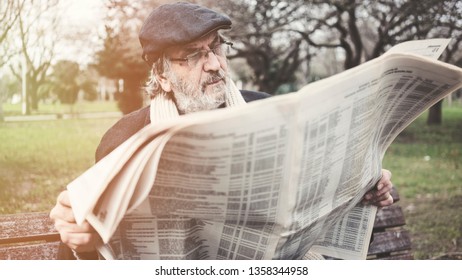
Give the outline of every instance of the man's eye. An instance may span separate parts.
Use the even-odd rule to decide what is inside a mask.
[[[194,52],[186,56],[187,59],[194,60],[200,58],[201,54],[201,52],[199,51],[195,51],[197,52]]]

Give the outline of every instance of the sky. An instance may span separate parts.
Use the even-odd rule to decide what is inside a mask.
[[[63,9],[65,10],[66,14],[65,18],[70,24],[77,25],[82,25],[91,26],[97,24],[101,22],[104,16],[103,1],[97,0],[66,0],[64,1],[60,1],[60,4],[63,5]]]
[[[69,33],[64,36],[71,36],[75,33],[79,33],[80,40],[70,41],[62,47],[60,49],[57,59],[67,59],[76,61],[84,66],[92,62],[92,54],[101,46],[101,36],[103,25],[103,19],[105,16],[104,1],[96,0],[65,0],[59,2],[60,8],[64,12],[63,21],[64,32]]]

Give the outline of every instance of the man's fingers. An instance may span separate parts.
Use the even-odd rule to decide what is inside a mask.
[[[386,182],[390,182],[391,180],[392,174],[389,170],[385,169],[382,169],[382,175],[380,179],[378,184],[379,184],[383,183],[382,184]]]
[[[387,196],[385,195],[390,195],[390,191],[391,192],[393,187],[392,184],[389,184],[384,187],[383,187],[381,191],[376,191],[378,190],[373,189],[367,192],[364,196],[364,200],[369,201],[374,201],[381,200],[379,199]]]
[[[390,193],[387,193],[378,198],[374,201],[371,203],[379,207],[383,207],[392,205],[394,201],[394,200]]]
[[[393,186],[391,180],[392,174],[389,170],[385,169],[382,169],[382,175],[378,183],[377,184],[375,196],[379,196],[383,195],[388,192],[390,192]]]
[[[381,196],[387,193],[390,193],[393,187],[391,181],[387,181],[385,182],[379,183],[380,187],[380,189],[378,185],[376,192],[375,190],[374,192],[374,196],[379,197],[377,196]]]
[[[59,231],[65,231],[71,233],[91,233],[96,232],[92,226],[87,222],[85,221],[82,225],[78,225],[75,223],[69,222],[62,220],[56,220],[55,223],[55,228]]]
[[[64,191],[59,194],[56,205],[53,208],[50,212],[50,218],[56,222],[56,221],[61,220],[71,223],[75,223],[75,218],[73,212],[71,208],[69,199],[67,191]]]
[[[367,197],[369,196],[365,195],[363,200],[362,203],[366,205],[374,205],[380,207],[389,206],[393,204],[394,200],[392,196],[389,192],[379,196],[373,195],[368,200]]]
[[[66,190],[62,192],[58,195],[57,201],[58,203],[63,205],[64,206],[71,207],[70,199],[69,198],[68,191]]]
[[[54,222],[55,227],[60,235],[61,241],[76,252],[87,252],[94,251],[98,243],[101,242],[101,238],[91,225],[86,221],[81,225],[77,225],[75,219],[71,206],[68,191],[64,191],[59,194],[56,204],[50,212],[50,217]]]
[[[101,239],[97,233],[78,233],[60,232],[61,240],[65,244],[70,248],[77,252],[87,252],[94,251],[98,243]]]
[[[57,204],[50,212],[50,218],[56,222],[56,221],[61,220],[71,223],[75,223],[75,218],[71,208],[69,208],[60,204]]]
[[[382,178],[384,178],[388,180],[391,180],[392,175],[391,171],[390,171],[386,169],[382,169]]]

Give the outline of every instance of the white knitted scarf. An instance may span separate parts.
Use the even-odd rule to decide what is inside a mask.
[[[171,119],[179,117],[179,113],[176,105],[169,94],[159,94],[151,99],[150,108],[150,117],[151,123],[156,123],[160,121],[165,120]],[[240,92],[234,83],[230,78],[227,78],[227,85],[228,89],[225,96],[225,101],[226,107],[231,107],[241,105],[246,103]]]

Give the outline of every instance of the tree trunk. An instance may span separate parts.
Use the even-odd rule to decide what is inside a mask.
[[[132,78],[124,79],[123,93],[122,91],[118,104],[119,108],[124,115],[132,112],[139,109],[143,106],[143,99],[141,86],[142,82],[141,80]]]
[[[28,83],[27,90],[28,88],[27,95],[27,105],[28,109],[27,109],[29,113],[28,114],[33,111],[37,111],[38,109],[38,101],[39,103],[38,94],[38,85],[36,81],[32,79],[28,79]]]
[[[429,112],[427,120],[427,125],[441,125],[442,123],[442,106],[443,100],[442,100],[438,102],[430,108],[429,107]]]

